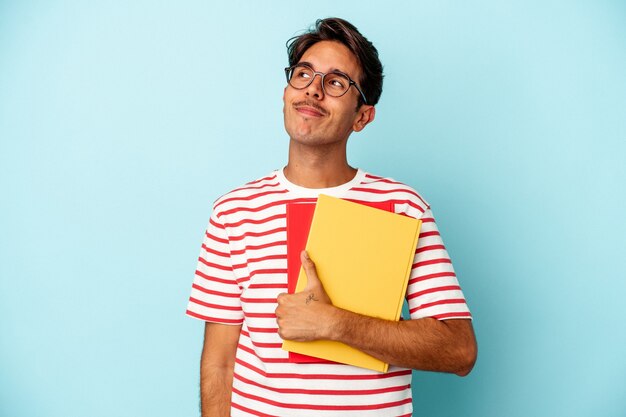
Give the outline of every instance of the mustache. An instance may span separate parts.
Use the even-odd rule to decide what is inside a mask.
[[[306,106],[311,107],[318,111],[324,115],[328,114],[327,113],[326,109],[325,109],[321,106],[313,101],[309,100],[304,100],[302,101],[296,102],[292,105],[295,107]]]

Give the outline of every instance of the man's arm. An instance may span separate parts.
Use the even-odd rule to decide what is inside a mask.
[[[276,313],[280,336],[284,339],[300,341],[306,341],[322,339],[339,341],[354,347],[390,364],[421,370],[453,373],[463,376],[470,372],[476,359],[477,351],[476,342],[471,321],[465,319],[441,321],[430,318],[419,319],[396,322],[369,317],[347,311],[333,306],[317,276],[314,263],[303,252],[302,261],[303,267],[307,275],[307,286],[304,291],[294,294],[280,294]]]
[[[205,326],[204,341],[201,359],[200,378],[201,412],[202,417],[230,417],[230,411],[233,375],[236,350],[242,326],[235,326],[206,322]]]

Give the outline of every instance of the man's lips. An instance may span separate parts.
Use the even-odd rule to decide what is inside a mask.
[[[322,115],[321,113],[314,109],[309,107],[297,107],[296,109],[299,113],[310,116],[317,117],[321,117]]]
[[[314,117],[320,117],[324,116],[326,112],[322,109],[316,106],[309,105],[305,104],[295,104],[294,106],[296,111],[304,115]]]

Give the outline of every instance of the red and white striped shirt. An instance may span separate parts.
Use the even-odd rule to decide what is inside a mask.
[[[392,201],[396,211],[423,221],[406,295],[411,319],[433,317],[438,319],[467,318],[471,316],[428,204],[410,187],[390,179],[374,176],[359,170],[353,180],[340,186],[326,189],[308,189],[289,183],[280,169],[269,175],[230,192],[217,200],[206,231],[187,309],[188,315],[205,321],[242,326],[236,357],[232,395],[232,416],[300,416],[304,417],[337,416],[379,417],[384,416],[410,416],[412,412],[411,370],[392,366],[386,374],[342,364],[297,364],[288,362],[288,353],[281,348],[282,341],[278,334],[275,313],[277,295],[287,290],[286,206],[288,202],[314,202],[320,193],[356,201]]]

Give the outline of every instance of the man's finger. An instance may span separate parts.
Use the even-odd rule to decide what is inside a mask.
[[[305,290],[315,286],[321,286],[321,283],[317,275],[317,274],[314,262],[312,261],[305,250],[303,250],[300,257],[302,265],[307,277],[307,284]]]

